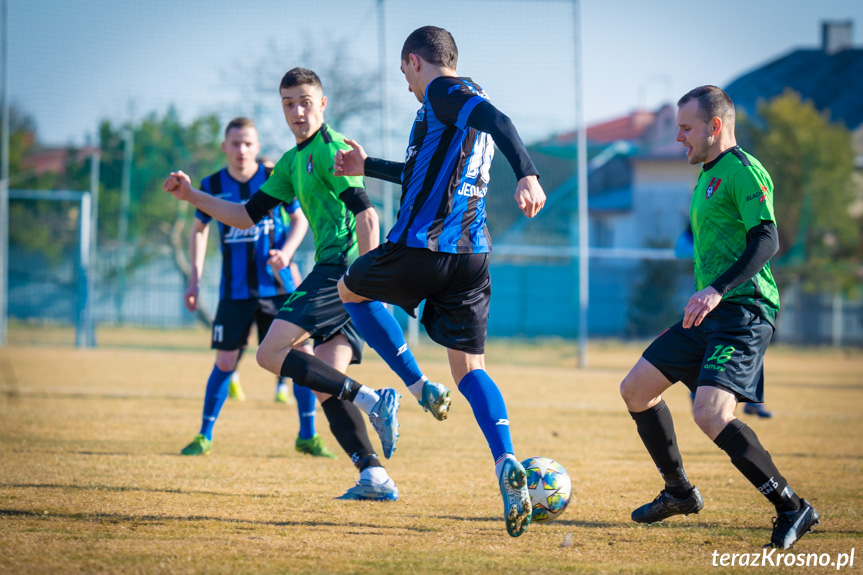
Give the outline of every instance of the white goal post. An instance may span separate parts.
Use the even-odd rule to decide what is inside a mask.
[[[91,231],[91,195],[90,191],[46,190],[30,190],[10,189],[9,200],[39,200],[76,202],[80,206],[78,222],[78,238],[77,279],[75,314],[76,346],[80,348],[95,347],[95,318],[93,300],[91,292],[91,255],[94,251],[93,238]],[[8,303],[8,282],[4,285],[7,293],[3,294]],[[6,229],[7,237],[3,239],[8,242],[8,229]]]

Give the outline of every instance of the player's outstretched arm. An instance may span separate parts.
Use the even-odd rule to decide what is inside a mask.
[[[254,224],[243,204],[231,202],[215,197],[192,187],[189,176],[181,171],[171,172],[163,185],[163,190],[169,193],[181,201],[186,201],[219,221],[231,226],[243,229],[251,228]]]
[[[480,131],[490,134],[494,142],[504,155],[515,173],[518,183],[515,194],[516,203],[526,216],[532,218],[541,210],[545,203],[545,194],[538,182],[538,172],[529,155],[517,131],[509,118],[498,110],[489,101],[483,101],[475,106],[467,121],[468,125]]]
[[[534,175],[529,175],[521,178],[518,183],[514,197],[519,207],[527,217],[532,218],[543,208],[546,200],[544,191],[538,181],[538,177]]]
[[[352,150],[339,150],[336,154],[334,160],[334,174],[337,176],[361,176],[365,175],[364,164],[365,160],[368,156],[360,144],[353,140],[345,138],[345,143],[351,146]]]

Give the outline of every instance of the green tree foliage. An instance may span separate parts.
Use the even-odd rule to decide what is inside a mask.
[[[656,336],[671,325],[682,319],[686,299],[680,295],[680,285],[685,282],[687,286],[692,284],[691,260],[649,260],[645,259],[639,264],[638,279],[632,291],[627,313],[627,319],[624,331],[626,336],[640,338]],[[661,242],[648,242],[647,248],[669,248],[668,244]]]
[[[47,201],[32,201],[10,200],[9,211],[9,240],[11,249],[23,248],[31,253],[39,253],[45,256],[34,264],[54,266],[64,260],[64,246],[68,244],[69,250],[74,250],[79,213],[76,205]],[[32,117],[14,103],[10,108],[10,151],[9,163],[10,189],[74,189],[75,168],[68,170],[68,174],[40,173],[27,158],[39,149],[36,134],[36,124]],[[73,155],[75,151],[65,150],[67,157]]]
[[[151,113],[133,128],[133,142],[128,229],[133,265],[169,245],[173,233],[191,213],[160,187],[170,171],[181,169],[191,176],[195,185],[205,176],[219,169],[225,160],[220,147],[222,139],[219,118],[214,115],[202,116],[184,124],[173,107],[163,114]],[[59,263],[77,243],[78,206],[63,202],[13,202],[10,206],[10,218],[17,223],[10,228],[10,242],[42,254],[50,261]],[[66,149],[67,162],[61,171],[40,174],[26,168],[28,155],[40,150],[32,119],[21,113],[12,116],[11,135],[13,154],[10,160],[11,188],[84,191],[90,189],[90,156],[77,149]],[[98,145],[101,150],[98,208],[98,239],[100,251],[109,251],[117,244],[121,205],[125,135],[130,126],[105,120],[100,124]]]
[[[761,105],[758,113],[760,122],[741,120],[741,135],[771,175],[775,188],[774,196],[777,224],[780,236],[780,252],[774,260],[773,270],[781,284],[801,283],[805,290],[812,293],[821,291],[851,293],[860,286],[861,236],[861,218],[853,216],[851,208],[855,199],[853,179],[854,157],[851,134],[842,124],[829,122],[829,112],[820,113],[810,101],[801,101],[799,94],[787,90],[783,95]]]
[[[152,112],[133,128],[133,158],[131,171],[129,233],[129,240],[138,245],[165,245],[178,214],[178,202],[160,188],[169,172],[181,169],[190,175],[196,187],[201,178],[219,169],[224,162],[220,146],[222,140],[219,119],[214,114],[198,118],[184,125],[173,106],[162,116]],[[114,125],[104,120],[100,127],[100,139],[102,150],[101,182],[103,189],[100,195],[100,233],[106,240],[117,237],[120,218],[120,197],[122,184],[126,125]]]

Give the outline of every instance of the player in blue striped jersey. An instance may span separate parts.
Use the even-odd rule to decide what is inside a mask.
[[[382,306],[382,301],[400,306],[413,315],[421,300],[426,300],[422,320],[430,337],[447,348],[453,378],[468,401],[491,450],[503,500],[507,532],[518,537],[530,523],[531,507],[523,468],[514,454],[505,403],[498,387],[485,371],[484,348],[491,289],[488,268],[491,243],[486,223],[485,196],[488,190],[490,165],[496,144],[509,162],[518,180],[515,199],[527,217],[534,217],[545,204],[545,195],[538,181],[538,173],[511,121],[491,104],[481,86],[469,79],[456,76],[458,50],[450,33],[429,25],[413,32],[404,43],[400,64],[410,90],[422,105],[416,116],[404,164],[368,157],[358,143],[346,140],[353,148],[336,156],[337,175],[368,175],[402,185],[402,197],[397,220],[385,244],[357,259],[339,282],[340,296],[361,334],[403,380],[423,407],[429,408],[428,386],[408,349],[401,327]]]
[[[185,455],[204,455],[210,452],[213,428],[225,400],[232,388],[231,380],[253,323],[257,324],[259,342],[263,339],[278,310],[300,281],[298,269],[290,260],[308,228],[308,223],[295,201],[287,209],[291,225],[286,225],[283,207],[278,207],[254,227],[244,230],[219,223],[219,234],[222,257],[222,269],[219,304],[213,326],[211,347],[216,350],[216,361],[207,383],[201,429],[198,436],[180,452]],[[222,147],[228,162],[227,167],[203,179],[201,189],[211,195],[236,203],[244,203],[269,177],[271,169],[257,162],[256,157],[260,149],[257,131],[252,119],[235,117],[227,126]],[[189,286],[184,296],[186,307],[193,312],[198,310],[198,285],[203,270],[211,216],[197,209],[189,249],[191,268]],[[315,431],[315,396],[307,388],[295,386],[301,429],[294,447],[299,451],[319,456],[333,457]],[[285,391],[286,383],[280,378],[277,389],[277,400]]]

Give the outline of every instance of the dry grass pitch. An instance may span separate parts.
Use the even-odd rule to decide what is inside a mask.
[[[385,464],[402,491],[395,504],[334,501],[357,477],[345,455],[334,461],[301,456],[292,449],[298,426],[295,407],[273,403],[273,378],[258,368],[249,353],[240,368],[248,401],[228,401],[216,426],[212,456],[192,458],[177,455],[198,431],[204,385],[213,361],[206,332],[99,330],[99,349],[81,351],[60,343],[33,345],[46,334],[12,325],[9,347],[0,350],[0,573],[552,573],[699,573],[714,571],[711,554],[757,552],[769,538],[772,508],[692,422],[686,390],[678,385],[667,393],[688,472],[707,504],[702,514],[649,527],[630,522],[629,511],[656,496],[662,484],[617,393],[618,384],[643,346],[597,343],[591,347],[591,369],[577,371],[575,346],[565,342],[492,343],[488,351],[488,370],[505,393],[518,457],[545,456],[559,460],[572,475],[576,500],[558,521],[534,525],[518,540],[506,536],[491,458],[465,399],[455,391],[450,419],[439,423],[406,397],[400,415],[402,433],[395,456]],[[851,553],[863,535],[863,353],[776,348],[767,353],[767,400],[776,417],[767,421],[746,417],[795,489],[821,511],[822,525],[796,545],[797,553]],[[374,352],[367,350],[366,361],[350,375],[376,386],[403,387]],[[426,343],[416,351],[428,376],[450,383],[444,350]],[[319,409],[318,429],[331,448],[338,448]],[[835,571],[835,567],[777,569],[795,573]],[[724,573],[753,571],[720,567]],[[568,534],[573,545],[560,546]]]

